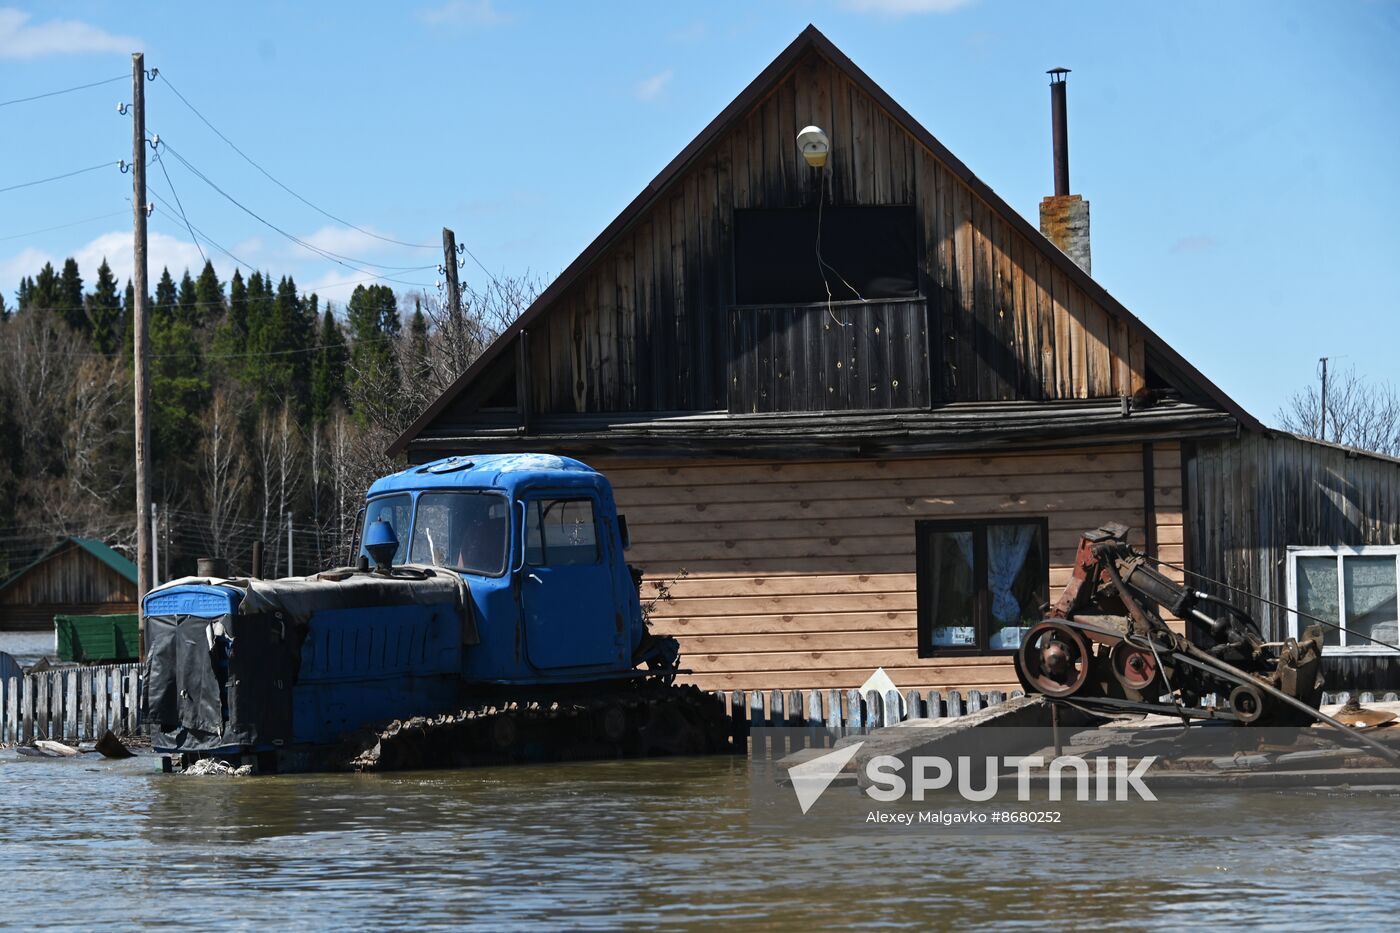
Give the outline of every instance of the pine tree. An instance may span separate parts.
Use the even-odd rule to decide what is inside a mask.
[[[50,309],[57,306],[58,288],[58,278],[51,264],[46,262],[44,266],[31,284],[29,291],[29,300],[25,306],[36,309]]]
[[[168,267],[165,267],[157,283],[151,317],[152,321],[172,319],[176,316],[178,296],[174,281],[170,274]]]
[[[387,399],[397,395],[399,385],[393,350],[401,333],[395,295],[390,287],[382,285],[356,286],[347,306],[347,320],[351,344],[349,364],[350,378],[347,393],[350,398],[362,402],[367,399]],[[355,413],[361,425],[367,422],[367,414],[359,404]]]
[[[348,354],[343,333],[334,315],[332,307],[328,304],[322,316],[317,341],[318,348],[314,357],[312,372],[311,405],[312,416],[317,424],[325,423],[336,403],[344,400],[344,388],[345,370]]]
[[[198,326],[201,322],[201,310],[198,305],[195,284],[187,268],[180,282],[178,294],[178,306],[180,319],[193,328]]]
[[[210,261],[206,260],[204,267],[194,285],[195,301],[201,324],[205,325],[217,323],[224,314],[224,299],[223,286],[220,282]]]
[[[6,305],[3,293],[0,293],[0,325],[9,319],[11,313],[9,308]]]
[[[61,309],[60,316],[77,332],[86,333],[88,324],[84,308],[84,298],[83,283],[76,260],[70,257],[65,260],[58,284],[57,301],[56,307]]]
[[[104,354],[111,354],[116,350],[120,339],[121,321],[123,314],[122,302],[118,295],[116,282],[105,257],[98,269],[98,277],[94,292],[86,298],[86,313],[89,331],[95,349]]]
[[[406,364],[405,369],[405,380],[420,384],[428,378],[429,368],[428,325],[421,308],[421,299],[415,299],[415,311],[410,321]]]

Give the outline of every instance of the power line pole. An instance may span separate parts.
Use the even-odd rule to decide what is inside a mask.
[[[149,511],[151,550],[151,586],[158,586],[160,582],[158,570],[160,550],[159,545],[159,522],[157,505],[152,501]]]
[[[147,234],[144,85],[145,79],[144,54],[133,52],[132,91],[134,241],[133,246],[133,287],[135,467],[137,535],[138,604],[151,587],[153,576],[152,548],[154,537],[145,519],[152,509],[149,468],[150,428],[148,418],[149,392],[149,339],[146,315],[147,275]],[[140,652],[144,658],[145,636],[143,613],[140,617]]]
[[[448,291],[448,300],[451,325],[452,362],[455,376],[460,375],[465,369],[465,349],[464,326],[458,275],[457,252],[454,232],[444,226],[443,231],[444,267]]]
[[[1319,439],[1325,441],[1326,437],[1327,405],[1327,373],[1328,357],[1320,357],[1321,371],[1321,424],[1320,428]]]

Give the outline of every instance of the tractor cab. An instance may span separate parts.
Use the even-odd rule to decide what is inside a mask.
[[[394,532],[392,562],[451,570],[467,581],[481,642],[463,652],[463,679],[469,683],[534,684],[587,681],[636,676],[638,665],[675,652],[646,635],[638,593],[623,554],[628,544],[624,518],[617,513],[610,484],[603,475],[577,460],[550,455],[520,454],[452,457],[412,467],[375,482],[368,491],[359,552],[369,561],[371,536],[379,541],[378,554],[388,554],[384,524]]]

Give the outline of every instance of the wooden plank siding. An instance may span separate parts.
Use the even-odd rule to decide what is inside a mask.
[[[1400,544],[1400,464],[1396,460],[1282,434],[1263,435],[1251,432],[1236,439],[1193,443],[1188,449],[1184,475],[1189,493],[1190,570],[1254,595],[1246,607],[1271,638],[1287,635],[1287,614],[1270,603],[1287,603],[1287,556],[1289,546],[1355,546]]]
[[[8,582],[0,594],[0,629],[52,629],[55,614],[98,614],[136,612],[136,585],[76,544],[71,544],[39,562]]]
[[[1128,524],[1134,544],[1145,544],[1144,447],[1122,447],[1027,454],[826,462],[597,463],[609,476],[634,540],[628,560],[644,570],[643,601],[650,604],[655,631],[678,636],[693,682],[710,689],[852,688],[882,665],[902,689],[1015,688],[1008,656],[919,659],[916,640],[915,520],[937,518],[1031,516],[1048,518],[1051,595],[1066,583],[1079,534],[1108,520]],[[1178,563],[1183,557],[1180,447],[1158,443],[1152,450],[1152,521],[1156,551],[1163,559]]]
[[[533,327],[529,350],[533,412],[784,410],[825,410],[837,394],[857,408],[872,403],[871,393],[853,391],[872,375],[892,382],[899,367],[920,369],[905,378],[931,386],[916,401],[978,401],[1107,397],[1132,393],[1146,381],[1143,345],[1111,312],[1049,263],[1038,245],[1018,231],[841,70],[813,51],[696,158]],[[791,372],[812,331],[804,315],[778,312],[734,334],[732,222],[734,209],[814,206],[821,178],[800,159],[794,140],[798,128],[812,121],[826,128],[831,140],[827,203],[837,206],[913,204],[916,208],[923,301],[918,322],[891,321],[878,344],[862,344],[865,332],[844,335],[856,358],[851,387],[835,388],[822,400],[792,382]],[[736,376],[763,401],[735,402]],[[890,407],[907,402],[908,392],[891,395]]]

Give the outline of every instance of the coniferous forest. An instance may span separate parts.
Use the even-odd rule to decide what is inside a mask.
[[[354,522],[366,487],[376,477],[400,467],[383,456],[386,447],[458,373],[462,360],[470,361],[532,300],[537,289],[529,279],[493,279],[480,290],[463,290],[464,329],[453,329],[439,295],[368,282],[357,286],[342,308],[300,290],[291,277],[234,269],[226,278],[208,261],[197,274],[151,270],[155,293],[148,297],[152,495],[156,508],[159,580],[192,573],[198,556],[226,557],[235,573],[248,571],[253,541],[264,541],[267,572],[287,573],[290,528],[291,567],[300,574],[346,562]],[[12,303],[0,295],[0,547],[0,580],[24,566],[62,534],[95,537],[130,555],[134,553],[133,288],[117,284],[105,259],[96,270],[82,270],[71,257],[57,271],[51,263],[22,279]]]

